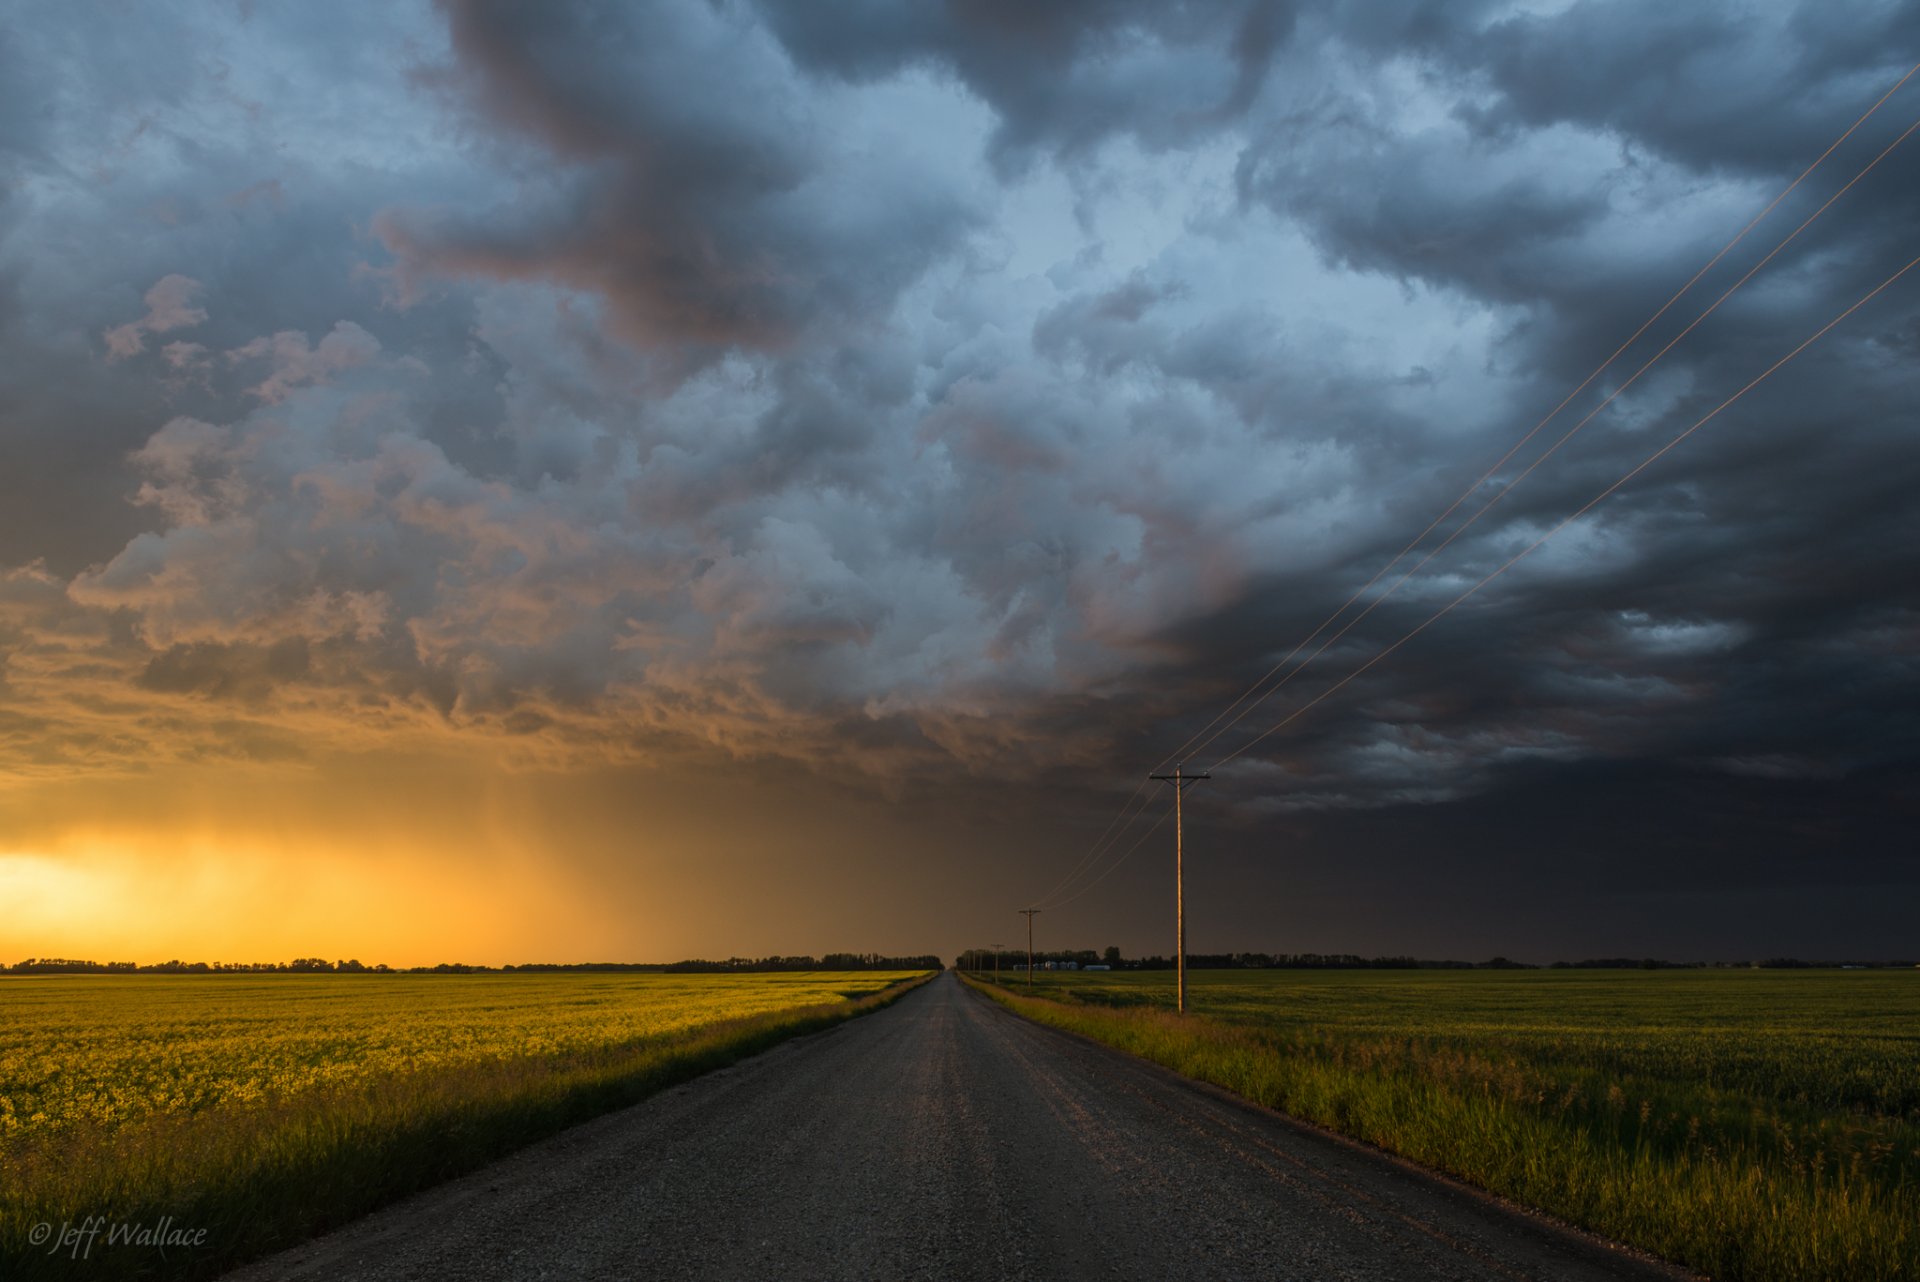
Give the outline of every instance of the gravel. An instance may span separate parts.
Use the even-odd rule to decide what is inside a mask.
[[[945,975],[886,1009],[802,1039],[557,1136],[489,1167],[229,1275],[242,1282],[432,1279],[997,1279],[1551,1279],[1672,1279],[1692,1276],[1081,1039],[1023,1022]]]

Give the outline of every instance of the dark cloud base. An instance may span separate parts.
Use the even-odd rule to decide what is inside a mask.
[[[1920,889],[1920,862],[1906,837],[1920,809],[1919,758],[1839,779],[1745,777],[1648,762],[1516,771],[1474,797],[1440,805],[1388,807],[1273,820],[1254,831],[1214,824],[1195,832],[1195,846],[1218,871],[1194,877],[1196,905],[1213,917],[1207,936],[1266,951],[1406,952],[1477,959],[1497,953],[1540,962],[1621,955],[1732,961],[1783,955],[1831,959],[1901,958],[1916,951],[1900,910]]]

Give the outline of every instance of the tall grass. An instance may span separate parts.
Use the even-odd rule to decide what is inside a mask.
[[[73,1128],[0,1150],[0,1278],[203,1278],[330,1229],[389,1202],[474,1169],[519,1147],[770,1047],[887,1005],[932,976],[920,976],[854,1000],[810,1005],[705,1025],[641,1043],[495,1060],[406,1073],[242,1107],[152,1116],[132,1125]],[[166,1251],[94,1241],[84,1261],[52,1248],[61,1225],[81,1225],[92,1215],[121,1223],[156,1224],[166,1217],[183,1230],[204,1230],[204,1246]],[[52,1225],[54,1242],[34,1242],[35,1225]]]
[[[1621,1072],[1621,1048],[1583,1064],[1543,1053],[1530,1059],[1483,1027],[1454,1034],[1358,1032],[1256,1019],[1243,1007],[1228,1019],[1178,1014],[1093,981],[1062,982],[1047,999],[979,983],[995,1001],[1036,1022],[1078,1033],[1282,1112],[1326,1127],[1719,1278],[1766,1282],[1920,1279],[1920,1182],[1914,1179],[1920,1130],[1913,1115],[1821,1106],[1801,1091],[1782,1101],[1756,1085],[1743,1093],[1707,1084],[1698,1076]],[[1833,1089],[1845,1095],[1859,1084],[1835,1081]],[[1104,1005],[1107,994],[1128,1004]]]

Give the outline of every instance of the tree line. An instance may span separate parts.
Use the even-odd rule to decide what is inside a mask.
[[[1439,970],[1495,969],[1640,969],[1644,970],[1726,968],[1786,969],[1797,968],[1912,968],[1916,963],[1910,959],[1839,960],[1807,960],[1785,957],[1732,961],[1671,961],[1663,959],[1618,957],[1553,962],[1544,967],[1499,956],[1480,962],[1400,956],[1365,957],[1354,954],[1236,952],[1187,955],[1188,969]],[[1171,957],[1155,955],[1128,959],[1113,945],[1100,952],[1091,949],[1036,951],[1032,956],[1036,966],[1106,966],[1114,970],[1173,970],[1175,963]],[[964,952],[954,961],[955,969],[982,970],[1023,969],[1029,957],[1024,950],[975,949]]]
[[[121,961],[102,962],[62,958],[28,958],[8,966],[0,963],[0,971],[17,974],[135,974],[290,973],[447,974],[539,972],[741,973],[783,971],[944,970],[942,960],[935,955],[889,956],[873,953],[830,953],[823,957],[778,955],[758,958],[732,957],[722,961],[693,959],[667,963],[592,962],[507,964],[499,967],[453,962],[394,968],[383,963],[369,965],[355,959],[300,958],[283,962],[185,962],[177,959],[150,964]]]

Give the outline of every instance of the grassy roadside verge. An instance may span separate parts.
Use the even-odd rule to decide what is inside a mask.
[[[1145,1006],[1107,1006],[1030,997],[967,979],[999,1004],[1037,1023],[1071,1031],[1293,1116],[1327,1127],[1597,1232],[1722,1278],[1780,1282],[1811,1278],[1888,1282],[1920,1276],[1920,1190],[1902,1177],[1891,1183],[1813,1152],[1781,1152],[1773,1145],[1760,1109],[1753,1109],[1747,1131],[1715,1132],[1702,1143],[1681,1114],[1678,1141],[1665,1139],[1660,1123],[1668,1103],[1588,1090],[1585,1101],[1554,1096],[1525,1065],[1472,1056],[1456,1046],[1428,1046],[1413,1038],[1319,1038]]]
[[[520,1147],[796,1037],[884,1007],[932,978],[929,973],[855,1000],[812,1005],[711,1024],[636,1045],[478,1063],[396,1076],[348,1089],[312,1092],[277,1104],[162,1118],[109,1132],[69,1133],[52,1142],[0,1154],[0,1278],[204,1278],[318,1234],[414,1192],[465,1174]],[[57,1240],[62,1224],[82,1230],[90,1217],[152,1228],[166,1219],[185,1233],[204,1230],[203,1245],[155,1248],[108,1243],[106,1233],[62,1251]],[[51,1225],[55,1239],[35,1242],[36,1225]]]

